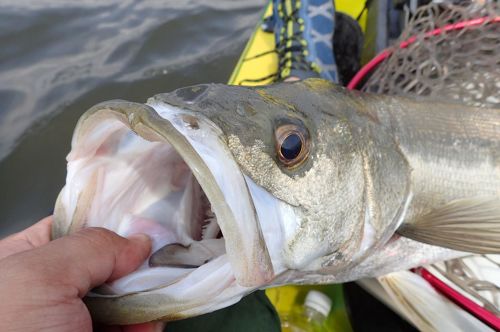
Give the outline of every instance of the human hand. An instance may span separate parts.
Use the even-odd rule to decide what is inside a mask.
[[[89,312],[82,299],[89,290],[107,281],[114,280],[135,270],[149,255],[151,248],[150,239],[145,235],[137,235],[126,239],[108,230],[100,228],[88,228],[62,238],[50,242],[50,233],[52,218],[48,217],[29,228],[0,241],[0,331],[91,331],[93,325]],[[162,323],[147,323],[127,326],[102,327],[98,330],[136,332],[161,331]]]

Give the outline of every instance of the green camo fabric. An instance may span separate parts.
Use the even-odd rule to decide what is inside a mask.
[[[259,331],[270,332],[280,332],[280,321],[274,307],[267,297],[264,291],[257,291],[245,297],[235,305],[207,314],[183,320],[171,322],[167,323],[166,332],[188,331],[193,332],[201,331],[205,332],[214,331],[226,331],[255,332]]]

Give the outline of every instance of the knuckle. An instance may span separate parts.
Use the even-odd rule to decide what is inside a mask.
[[[97,235],[95,236],[108,237],[106,238],[112,237],[116,237],[116,233],[108,229],[100,227],[92,227],[85,229],[87,230],[91,233]]]
[[[109,230],[104,228],[94,227],[88,227],[73,234],[81,239],[94,247],[108,246],[114,243],[116,243],[119,236],[115,233]]]

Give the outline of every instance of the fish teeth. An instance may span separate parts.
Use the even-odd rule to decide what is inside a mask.
[[[215,216],[215,215],[211,209],[208,209],[206,212],[206,216],[209,218],[214,218]]]
[[[219,225],[217,223],[217,219],[214,214],[213,218],[212,216],[204,220],[201,231],[202,233],[201,238],[203,239],[212,238],[216,238],[218,234],[220,231]]]

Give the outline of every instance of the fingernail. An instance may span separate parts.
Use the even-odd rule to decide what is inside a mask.
[[[137,243],[143,244],[147,244],[149,245],[151,243],[151,239],[150,238],[147,234],[141,233],[137,233],[126,237],[130,240]]]

